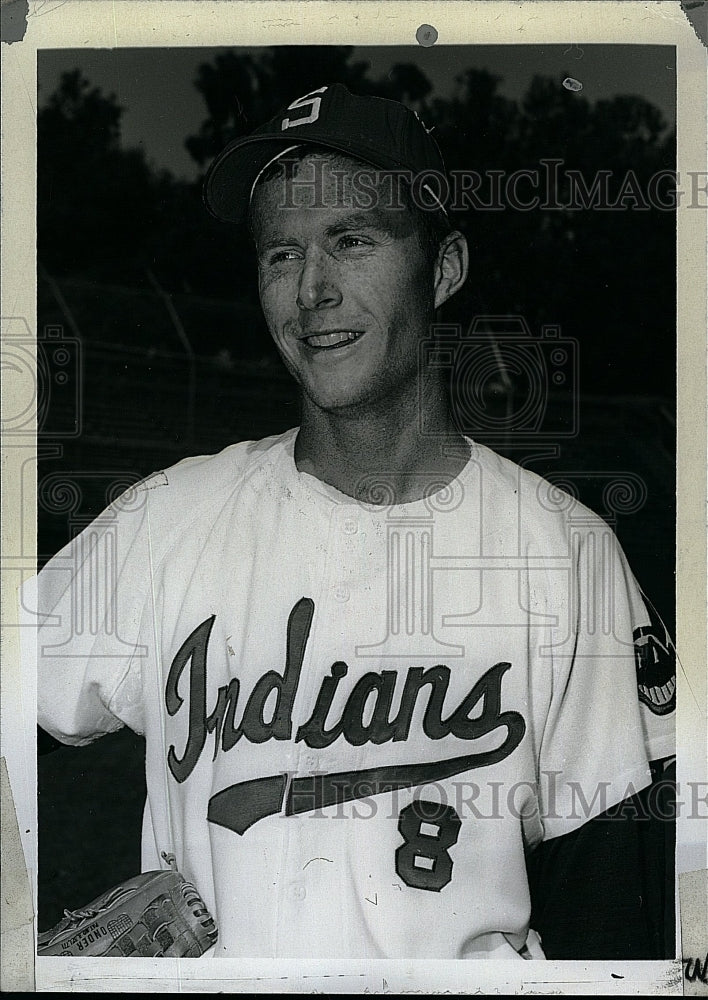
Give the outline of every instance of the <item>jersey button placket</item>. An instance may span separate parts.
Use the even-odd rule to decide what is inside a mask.
[[[327,531],[321,532],[327,539],[327,551],[324,566],[326,575],[321,592],[316,582],[311,591],[316,605],[315,618],[307,645],[307,651],[300,680],[298,697],[304,706],[313,707],[326,669],[321,649],[322,633],[327,637],[327,623],[331,617],[326,605],[343,605],[350,599],[350,586],[339,575],[350,563],[350,547],[358,531],[358,521],[340,508],[336,508],[328,513]],[[303,869],[311,854],[307,836],[309,817],[305,816],[281,817],[288,830],[282,857],[275,949],[276,957],[290,948],[299,923],[303,919],[302,908],[307,906],[307,882],[309,873]],[[305,742],[293,743],[290,764],[292,776],[302,778],[309,774],[317,774],[321,766],[318,756]]]
[[[336,558],[337,562],[344,567],[351,566],[352,544],[359,531],[358,519],[348,510],[344,509],[338,512],[338,523],[339,533],[343,538],[344,545],[343,550],[337,545],[338,552]],[[343,580],[336,580],[332,590],[334,600],[339,604],[344,604],[350,601],[351,595],[351,587]]]

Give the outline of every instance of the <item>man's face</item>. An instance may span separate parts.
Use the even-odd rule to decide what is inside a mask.
[[[334,159],[314,153],[298,164],[295,174],[262,183],[254,191],[253,216],[258,259],[260,299],[267,324],[284,361],[309,400],[320,409],[330,411],[379,407],[403,392],[417,392],[418,343],[428,332],[434,308],[434,269],[424,256],[409,210],[393,205],[389,185],[381,178],[373,207],[361,209],[362,195],[356,196],[354,174],[363,168],[347,158]]]

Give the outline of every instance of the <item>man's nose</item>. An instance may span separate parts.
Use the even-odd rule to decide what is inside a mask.
[[[342,299],[335,273],[330,261],[325,253],[318,251],[310,253],[306,256],[300,279],[297,298],[297,306],[303,310],[314,310],[328,308],[338,305]]]

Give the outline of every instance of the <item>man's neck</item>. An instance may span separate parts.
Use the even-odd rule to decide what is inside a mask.
[[[458,476],[469,457],[469,449],[464,438],[453,425],[444,392],[438,392],[426,401],[424,420],[420,419],[417,400],[387,408],[382,412],[322,411],[304,401],[302,424],[295,444],[295,460],[299,471],[311,474],[342,492],[363,501],[378,504],[407,503],[435,492]]]

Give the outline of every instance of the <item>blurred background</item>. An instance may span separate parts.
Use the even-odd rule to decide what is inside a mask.
[[[455,225],[467,235],[472,251],[471,279],[439,318],[454,329],[456,366],[449,372],[453,402],[464,431],[573,492],[614,527],[640,584],[672,631],[674,620],[675,406],[675,217],[664,185],[652,188],[652,177],[675,168],[675,51],[662,46],[568,46],[307,47],[56,50],[38,52],[37,185],[38,326],[40,398],[38,544],[41,565],[131,483],[188,455],[215,452],[235,441],[275,434],[298,423],[297,394],[270,341],[259,309],[252,246],[246,231],[211,220],[201,202],[201,180],[211,159],[230,138],[249,132],[301,94],[339,80],[355,91],[404,101],[432,128],[449,169],[480,172],[479,200],[492,206],[453,213]],[[58,748],[40,732],[40,930],[139,869],[140,820],[145,795],[142,740],[124,731],[85,749]],[[521,211],[494,197],[495,179],[522,170],[545,172],[548,160],[560,160],[550,206]],[[567,172],[577,171],[590,191],[598,176],[606,179],[609,206],[573,205]]]

